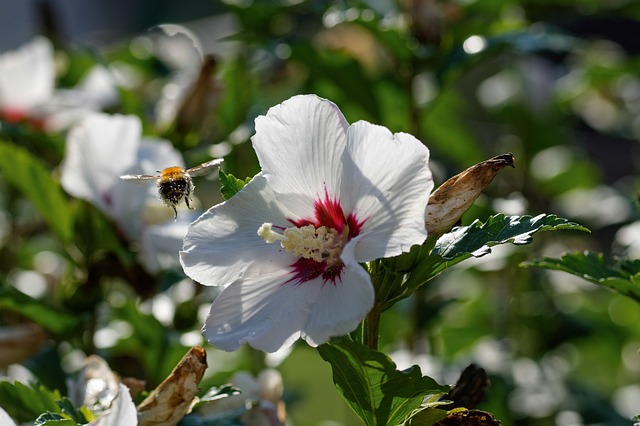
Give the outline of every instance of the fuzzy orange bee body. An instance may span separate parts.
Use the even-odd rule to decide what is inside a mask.
[[[145,181],[156,180],[157,184],[159,198],[169,207],[174,210],[174,219],[177,218],[177,211],[176,207],[183,199],[188,208],[192,209],[190,203],[195,187],[192,181],[192,176],[202,175],[211,171],[212,168],[221,164],[223,159],[217,159],[202,164],[186,170],[181,167],[175,166],[169,167],[159,171],[159,175],[124,175],[119,177],[124,180]]]

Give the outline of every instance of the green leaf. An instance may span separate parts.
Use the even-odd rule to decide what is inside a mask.
[[[22,148],[10,143],[0,141],[0,170],[7,181],[24,194],[34,205],[55,233],[60,237],[63,242],[71,241],[73,228],[72,217],[67,201],[58,181],[53,178],[50,171],[45,167],[43,163]]]
[[[220,170],[219,175],[221,186],[220,190],[225,200],[229,199],[242,189],[251,179],[250,177],[245,178],[245,180],[240,179],[230,174],[225,173],[224,171]]]
[[[544,231],[563,230],[575,230],[589,232],[587,228],[554,215],[522,216],[506,216],[501,213],[490,217],[484,224],[478,220],[465,227],[456,227],[452,231],[441,236],[437,241],[431,253],[422,260],[411,273],[397,296],[388,300],[385,309],[399,300],[408,296],[419,287],[447,269],[471,257],[480,257],[490,253],[493,246],[509,243],[517,245],[531,244],[533,234]]]
[[[59,414],[51,413],[45,413],[37,418],[33,426],[77,426],[78,423],[70,419],[65,418]]]
[[[82,412],[82,411],[76,408],[68,397],[63,397],[61,400],[57,401],[58,406],[61,408],[62,412],[70,418],[74,420],[75,423],[84,424],[89,422]]]
[[[543,268],[545,269],[563,271],[579,277],[598,285],[606,287],[640,302],[640,260],[620,260],[615,264],[610,264],[603,254],[585,251],[564,254],[559,258],[544,258],[521,263],[522,266]]]
[[[192,410],[195,410],[201,406],[205,406],[209,404],[214,401],[218,401],[231,396],[238,395],[242,393],[240,389],[228,384],[226,384],[219,388],[215,387],[210,388],[203,396],[199,398],[198,402],[193,405]]]
[[[20,314],[34,322],[50,332],[57,334],[67,334],[81,324],[82,319],[70,314],[63,312],[52,307],[48,304],[23,293],[11,286],[0,282],[0,308],[12,311]]]
[[[446,393],[450,387],[438,385],[432,378],[423,376],[418,366],[414,366],[404,371],[398,371],[394,362],[387,355],[372,350],[345,337],[344,337],[318,347],[318,351],[322,358],[331,364],[333,371],[333,379],[336,387],[357,415],[368,425],[394,425],[403,423],[421,404],[425,395]]]
[[[44,412],[62,413],[56,402],[62,398],[58,391],[51,391],[39,384],[32,384],[28,385],[18,382],[13,383],[3,380],[0,384],[0,406],[4,408],[7,413],[17,421],[22,422],[33,421]]]
[[[409,426],[431,426],[437,423],[446,417],[449,411],[437,408],[429,407],[420,411],[414,415],[410,418],[407,424]]]

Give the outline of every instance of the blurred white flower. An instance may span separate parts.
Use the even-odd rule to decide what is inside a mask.
[[[116,79],[108,69],[102,66],[93,66],[74,89],[55,89],[56,68],[54,58],[54,49],[50,41],[44,37],[37,37],[19,49],[0,54],[0,118],[11,122],[28,121],[48,131],[57,131],[62,130],[77,122],[92,111],[114,104],[118,99]]]
[[[161,219],[151,220],[144,215],[150,205],[162,203],[157,197],[156,184],[138,184],[120,180],[122,174],[155,174],[159,170],[171,166],[184,167],[184,161],[180,153],[167,141],[143,137],[141,122],[137,116],[112,115],[93,113],[85,118],[68,132],[65,156],[61,166],[61,182],[64,189],[73,196],[88,201],[113,220],[128,240],[140,242],[141,261],[151,273],[171,263],[176,264],[178,252],[189,223],[189,216],[180,215],[174,223],[172,211],[164,206],[158,211]]]
[[[89,424],[91,426],[135,426],[138,424],[137,411],[132,399],[128,388],[122,384],[118,384],[118,391],[113,400],[108,410],[105,411],[100,417]]]
[[[300,337],[315,347],[332,337],[353,331],[373,306],[374,291],[370,275],[361,263],[406,252],[412,245],[422,243],[427,236],[423,214],[434,183],[428,166],[429,150],[411,135],[402,133],[392,134],[388,129],[365,122],[349,125],[335,104],[312,95],[296,96],[269,110],[267,115],[256,118],[256,132],[252,141],[263,170],[231,199],[210,209],[190,226],[180,259],[187,275],[205,285],[226,287],[214,301],[202,333],[212,345],[227,351],[236,350],[243,342],[267,352],[273,352],[290,345]]]
[[[77,406],[86,406],[96,415],[97,419],[89,424],[104,426],[137,425],[137,412],[128,388],[119,381],[104,359],[96,355],[90,355],[86,361],[76,380],[68,382],[69,396],[72,402]]]
[[[49,40],[43,37],[36,37],[32,41],[15,50],[0,54],[0,117],[10,121],[19,121],[28,117],[34,108],[47,102],[53,94],[55,75],[53,48]]]

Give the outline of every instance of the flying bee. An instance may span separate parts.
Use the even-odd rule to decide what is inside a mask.
[[[224,161],[221,159],[215,159],[186,170],[180,167],[176,166],[166,168],[161,171],[158,171],[159,175],[123,175],[119,177],[124,180],[130,180],[142,182],[147,182],[152,180],[156,180],[159,198],[169,207],[174,210],[174,219],[177,219],[177,211],[176,207],[183,199],[189,209],[193,209],[190,204],[192,194],[195,188],[191,177],[207,174],[216,166],[218,166]]]

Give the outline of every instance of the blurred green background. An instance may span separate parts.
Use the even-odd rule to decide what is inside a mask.
[[[502,246],[486,257],[462,263],[383,315],[381,346],[402,368],[418,363],[426,374],[443,383],[453,383],[464,367],[473,361],[488,371],[492,384],[482,409],[491,412],[506,425],[628,425],[640,409],[640,310],[635,302],[564,274],[518,267],[523,260],[589,248],[611,257],[637,258],[640,251],[640,216],[638,211],[640,152],[640,3],[636,1],[558,1],[426,0],[345,2],[341,1],[236,1],[220,2],[122,2],[109,7],[105,3],[25,2],[19,9],[30,11],[19,44],[31,38],[25,28],[49,36],[56,44],[60,62],[59,87],[73,87],[89,66],[98,63],[129,72],[129,84],[120,88],[120,99],[107,111],[136,114],[143,119],[146,133],[170,138],[191,166],[213,155],[225,157],[225,170],[243,179],[260,171],[249,141],[255,117],[294,94],[313,93],[336,102],[349,121],[366,120],[415,135],[431,149],[431,165],[437,185],[475,163],[506,152],[515,154],[516,168],[503,171],[463,218],[463,225],[499,212],[511,215],[553,213],[589,227],[591,234],[554,232],[535,235],[532,246]],[[31,294],[44,305],[51,306],[80,322],[55,338],[24,364],[40,381],[58,388],[77,358],[94,351],[105,357],[114,370],[158,383],[192,343],[202,322],[196,313],[210,302],[212,295],[198,288],[194,298],[176,304],[171,295],[184,278],[178,267],[155,274],[105,273],[104,261],[125,247],[97,246],[77,259],[70,255],[86,237],[76,234],[71,242],[62,242],[49,230],[27,196],[0,175],[0,279],[3,285],[1,323],[9,325],[23,320],[7,307],[21,276],[46,282],[43,291]],[[239,369],[255,371],[274,362],[283,375],[289,419],[295,425],[359,424],[332,386],[330,369],[313,350],[301,344],[281,364],[245,349],[232,355],[210,350],[208,384],[220,385]],[[182,109],[170,126],[159,126],[157,106],[168,83],[178,71],[199,66],[179,55],[196,49],[191,41],[166,49],[159,40],[171,38],[153,26],[163,23],[178,23],[191,30],[201,45],[201,53],[216,59],[207,76],[215,80],[213,101],[192,110]],[[64,134],[44,135],[22,125],[2,125],[1,138],[21,145],[54,171],[63,157]],[[95,210],[76,205],[76,224],[83,222],[98,242],[104,237]],[[95,345],[95,331],[124,323],[129,333],[121,334],[108,346]],[[196,194],[205,208],[222,200],[213,183],[202,181]],[[175,314],[159,321],[151,308],[141,313],[136,305],[157,305],[159,299],[168,300]],[[36,265],[43,252],[55,257],[60,273],[41,272]],[[15,365],[3,372],[17,375]],[[82,279],[95,272],[99,280]]]

